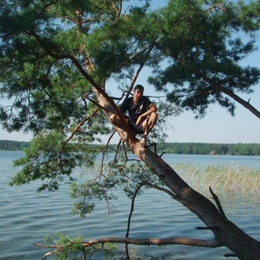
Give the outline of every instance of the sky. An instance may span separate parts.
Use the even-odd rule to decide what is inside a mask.
[[[216,105],[212,106],[204,118],[196,120],[191,112],[186,112],[177,117],[171,119],[168,123],[169,126],[167,130],[168,137],[165,141],[170,142],[194,142],[217,143],[260,143],[260,120],[249,111],[237,103],[237,107],[234,118],[223,108]],[[0,127],[0,140],[30,141],[32,138],[32,134],[16,133],[8,133]],[[150,72],[147,70],[143,70],[137,83],[144,85],[145,89],[145,95],[161,95],[156,93],[152,86],[148,85],[147,80]],[[245,100],[251,98],[250,102],[256,109],[260,110],[260,84],[255,87],[255,92],[247,96],[244,96]],[[248,64],[254,66],[259,67],[260,54],[260,50],[250,57],[245,61],[245,65]],[[166,0],[159,1],[153,0],[152,8],[157,8],[165,4]],[[134,0],[135,2],[139,2],[139,0]]]

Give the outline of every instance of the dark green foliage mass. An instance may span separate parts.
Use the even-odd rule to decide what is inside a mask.
[[[15,163],[25,168],[13,179],[12,184],[26,183],[38,179],[45,181],[40,189],[47,188],[52,190],[58,188],[58,183],[70,179],[74,168],[81,165],[90,166],[94,163],[96,150],[88,144],[101,142],[102,137],[111,133],[111,127],[102,111],[102,107],[98,106],[92,82],[96,82],[105,92],[106,82],[113,77],[122,81],[133,78],[136,67],[142,67],[147,60],[150,49],[156,36],[151,35],[148,41],[142,33],[148,22],[146,14],[150,3],[144,2],[138,6],[123,6],[121,1],[98,1],[94,0],[84,1],[79,0],[75,1],[30,1],[0,0],[0,79],[1,97],[5,102],[0,108],[0,119],[3,126],[8,132],[19,131],[31,132],[35,137],[30,146],[25,150],[26,156]],[[130,85],[118,83],[115,89],[128,90]]]
[[[260,74],[259,68],[241,65],[244,58],[255,51],[259,29],[260,20],[259,15],[259,0],[246,5],[242,2],[212,1],[207,1],[173,0],[169,2],[169,7],[163,10],[157,23],[160,27],[162,32],[162,38],[157,45],[163,56],[168,58],[168,62],[154,68],[154,72],[149,81],[154,84],[158,89],[167,93],[169,99],[180,107],[194,111],[199,118],[205,115],[210,105],[216,103],[225,108],[234,116],[236,101],[246,107],[246,103],[238,97],[238,93],[244,93],[248,94],[254,91],[254,86],[259,82]],[[247,107],[249,110],[254,111],[254,108]],[[260,118],[259,111],[256,115]],[[246,36],[249,32],[250,37]]]

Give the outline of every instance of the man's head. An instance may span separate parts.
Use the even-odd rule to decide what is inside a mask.
[[[134,88],[134,94],[133,98],[135,103],[138,103],[142,96],[143,96],[144,88],[143,86],[139,84],[140,85],[136,85]]]
[[[143,93],[144,91],[144,87],[141,85],[139,84],[134,87],[134,91],[138,89],[139,90]]]

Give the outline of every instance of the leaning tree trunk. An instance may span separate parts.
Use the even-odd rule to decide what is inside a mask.
[[[214,198],[217,204],[217,207],[208,199],[193,189],[184,181],[178,175],[162,158],[148,149],[143,147],[135,136],[127,128],[123,129],[115,127],[122,139],[126,139],[127,135],[127,142],[131,150],[151,169],[154,174],[158,175],[163,182],[172,192],[175,199],[181,203],[192,212],[198,216],[213,233],[215,238],[214,243],[220,246],[225,246],[231,250],[240,260],[260,260],[260,242],[259,242],[248,235],[239,228],[233,223],[227,219],[215,194],[211,191]],[[108,116],[112,113],[118,113],[111,104],[111,100],[107,99],[106,95],[102,95],[98,90],[96,91],[98,98],[99,104],[104,108],[106,113]]]
[[[142,147],[137,143],[130,140],[130,147],[140,159],[144,161],[151,170],[160,177],[160,178],[169,188],[175,195],[177,200],[179,201],[192,212],[198,216],[213,233],[218,244],[228,247],[240,260],[245,259],[249,260],[256,259],[260,260],[260,243],[245,233],[233,223],[227,219],[220,206],[218,208],[209,200],[191,188],[187,183],[182,180],[174,170],[157,155],[149,150]]]

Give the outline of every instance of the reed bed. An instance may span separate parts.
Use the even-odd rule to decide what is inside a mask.
[[[210,185],[215,193],[221,194],[223,193],[231,195],[244,196],[246,197],[251,196],[259,198],[260,192],[260,169],[251,168],[245,167],[240,167],[232,165],[219,165],[201,166],[182,164],[177,164],[176,170],[181,177],[192,187],[200,192],[208,192]]]

